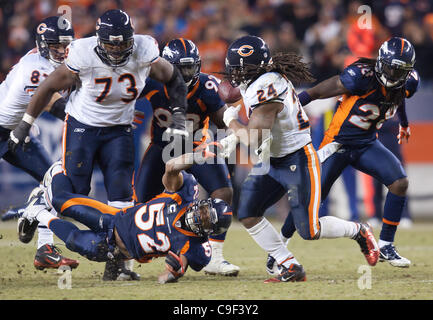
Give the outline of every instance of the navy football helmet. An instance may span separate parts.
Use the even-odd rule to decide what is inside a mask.
[[[47,59],[55,66],[57,66],[63,63],[65,56],[65,51],[70,42],[74,40],[74,31],[71,23],[62,16],[51,16],[41,21],[41,22],[36,29],[36,44],[39,52],[43,57]]]
[[[132,54],[134,42],[134,30],[129,15],[123,11],[118,9],[106,11],[97,21],[96,26],[96,34],[98,42],[96,49],[97,52],[102,61],[106,64],[114,67],[121,66],[127,63],[129,56]]]
[[[398,88],[404,85],[411,71],[413,70],[415,62],[415,50],[411,43],[407,39],[396,37],[394,37],[389,40],[384,42],[380,47],[375,69],[376,76],[379,82],[386,87],[393,88]]]
[[[185,223],[191,231],[200,236],[217,235],[221,234],[227,231],[232,221],[232,209],[227,203],[220,199],[214,199],[210,198],[205,200],[198,200],[192,203],[192,204],[185,213]]]
[[[228,48],[225,62],[226,68],[231,84],[236,87],[243,83],[248,83],[252,79],[247,79],[245,74],[241,75],[246,66],[263,66],[272,63],[272,60],[269,48],[265,41],[259,37],[248,35],[249,36],[244,36],[232,42]]]
[[[201,66],[201,60],[197,46],[191,40],[180,38],[169,41],[164,48],[162,53],[162,57],[169,61],[169,62],[177,67],[181,73],[186,84],[190,89],[194,86],[198,80],[200,74]]]

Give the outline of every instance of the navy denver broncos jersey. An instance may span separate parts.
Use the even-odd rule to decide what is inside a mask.
[[[186,256],[189,264],[193,270],[198,271],[203,267],[209,263],[211,255],[210,248],[207,237],[200,237],[185,228],[182,217],[192,202],[197,199],[198,193],[198,185],[193,175],[183,172],[183,187],[176,192],[163,192],[144,204],[132,207],[118,213],[115,219],[115,227],[130,254],[139,262],[146,262],[154,257],[166,255],[169,250]]]
[[[337,108],[329,127],[326,133],[320,148],[333,141],[343,144],[368,144],[376,139],[376,133],[381,127],[383,122],[393,117],[397,111],[398,105],[387,103],[387,97],[389,89],[381,85],[374,74],[374,67],[366,64],[352,64],[343,70],[340,76],[340,79],[344,87],[351,92],[342,96],[337,103]],[[404,98],[410,98],[416,92],[419,81],[419,75],[414,69],[410,74],[403,88],[394,90],[403,90]]]
[[[187,98],[188,106],[186,119],[193,122],[193,128],[194,132],[199,129],[207,129],[209,125],[209,115],[219,110],[224,104],[218,94],[218,84],[219,80],[215,77],[207,74],[201,73],[197,82],[188,93]],[[153,108],[153,117],[151,129],[152,142],[163,146],[167,143],[162,140],[162,134],[171,123],[171,114],[168,94],[165,86],[161,83],[148,78],[145,86],[140,96],[149,100]]]

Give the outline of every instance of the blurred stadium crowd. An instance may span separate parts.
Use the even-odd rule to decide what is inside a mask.
[[[85,37],[93,34],[96,20],[106,9],[120,8],[126,11],[133,19],[136,33],[153,35],[162,47],[170,39],[181,36],[193,40],[198,45],[202,58],[202,72],[217,72],[223,69],[226,48],[231,41],[243,33],[247,33],[263,37],[273,51],[297,51],[310,61],[314,76],[319,81],[336,74],[346,65],[358,57],[374,57],[380,44],[390,36],[404,36],[415,46],[417,57],[416,67],[424,81],[433,81],[433,65],[429,60],[433,54],[433,0],[386,0],[382,1],[334,0],[173,0],[100,0],[96,1],[84,0],[0,0],[0,63],[0,81],[2,81],[9,70],[28,50],[34,47],[34,30],[39,21],[47,16],[58,13],[58,8],[63,5],[70,6],[72,13],[72,21],[77,37]],[[362,29],[358,22],[363,13],[363,6],[368,5],[372,12],[371,29]]]

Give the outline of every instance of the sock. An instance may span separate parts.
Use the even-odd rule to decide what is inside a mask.
[[[276,263],[281,264],[288,268],[291,263],[299,264],[299,262],[295,259],[293,255],[284,245],[280,236],[270,222],[264,217],[261,221],[251,228],[247,229],[247,231],[260,247],[273,257],[278,262]]]
[[[212,252],[211,260],[221,261],[224,260],[223,255],[223,248],[224,242],[220,241],[214,241],[210,239],[209,238],[209,242],[211,246]]]
[[[359,229],[359,224],[354,222],[348,221],[332,216],[326,216],[319,218],[321,228],[320,235],[320,239],[325,238],[329,239],[347,237],[352,238],[358,233]]]
[[[392,242],[390,242],[379,239],[378,244],[379,248],[381,248],[387,245],[392,244]]]
[[[46,244],[50,244],[53,245],[54,243],[54,235],[52,231],[44,224],[40,222],[38,226],[38,242],[37,247],[38,249]],[[53,209],[52,210],[48,212],[53,216],[57,216],[57,212]]]
[[[71,222],[64,220],[58,218],[49,213],[49,212],[45,210],[38,214],[37,218],[40,223],[47,225],[52,232],[59,238],[66,243],[66,242],[71,232],[79,229]]]
[[[390,242],[394,242],[394,239],[398,224],[399,224],[403,210],[407,200],[407,197],[398,196],[388,191],[386,198],[384,207],[383,218],[383,223],[382,228],[379,239],[385,241]]]
[[[287,248],[287,246],[291,238],[287,238],[282,234],[284,233],[280,232],[280,236],[283,243]]]
[[[54,239],[53,232],[45,226],[40,223],[38,227],[38,240],[37,247],[38,249],[43,246],[47,244],[53,245],[54,241]]]

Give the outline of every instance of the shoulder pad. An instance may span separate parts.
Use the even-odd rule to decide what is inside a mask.
[[[251,84],[250,84],[245,93],[244,99],[248,105],[252,108],[259,105],[264,103],[273,101],[282,102],[287,95],[290,82],[282,75],[278,73],[274,72],[270,72],[262,75],[256,80]]]
[[[417,90],[418,87],[420,82],[420,77],[417,71],[415,70],[413,70],[409,75],[408,80],[407,80],[405,85],[406,91],[406,97],[409,98],[413,96]]]
[[[370,82],[374,76],[374,70],[369,66],[361,64],[352,64],[344,69],[340,75],[340,79],[345,88],[353,94],[357,95],[361,95],[367,92]]]
[[[139,61],[143,64],[150,64],[156,61],[159,57],[159,47],[157,42],[152,36],[146,35],[134,35],[134,40],[136,47],[135,51],[135,55]]]

